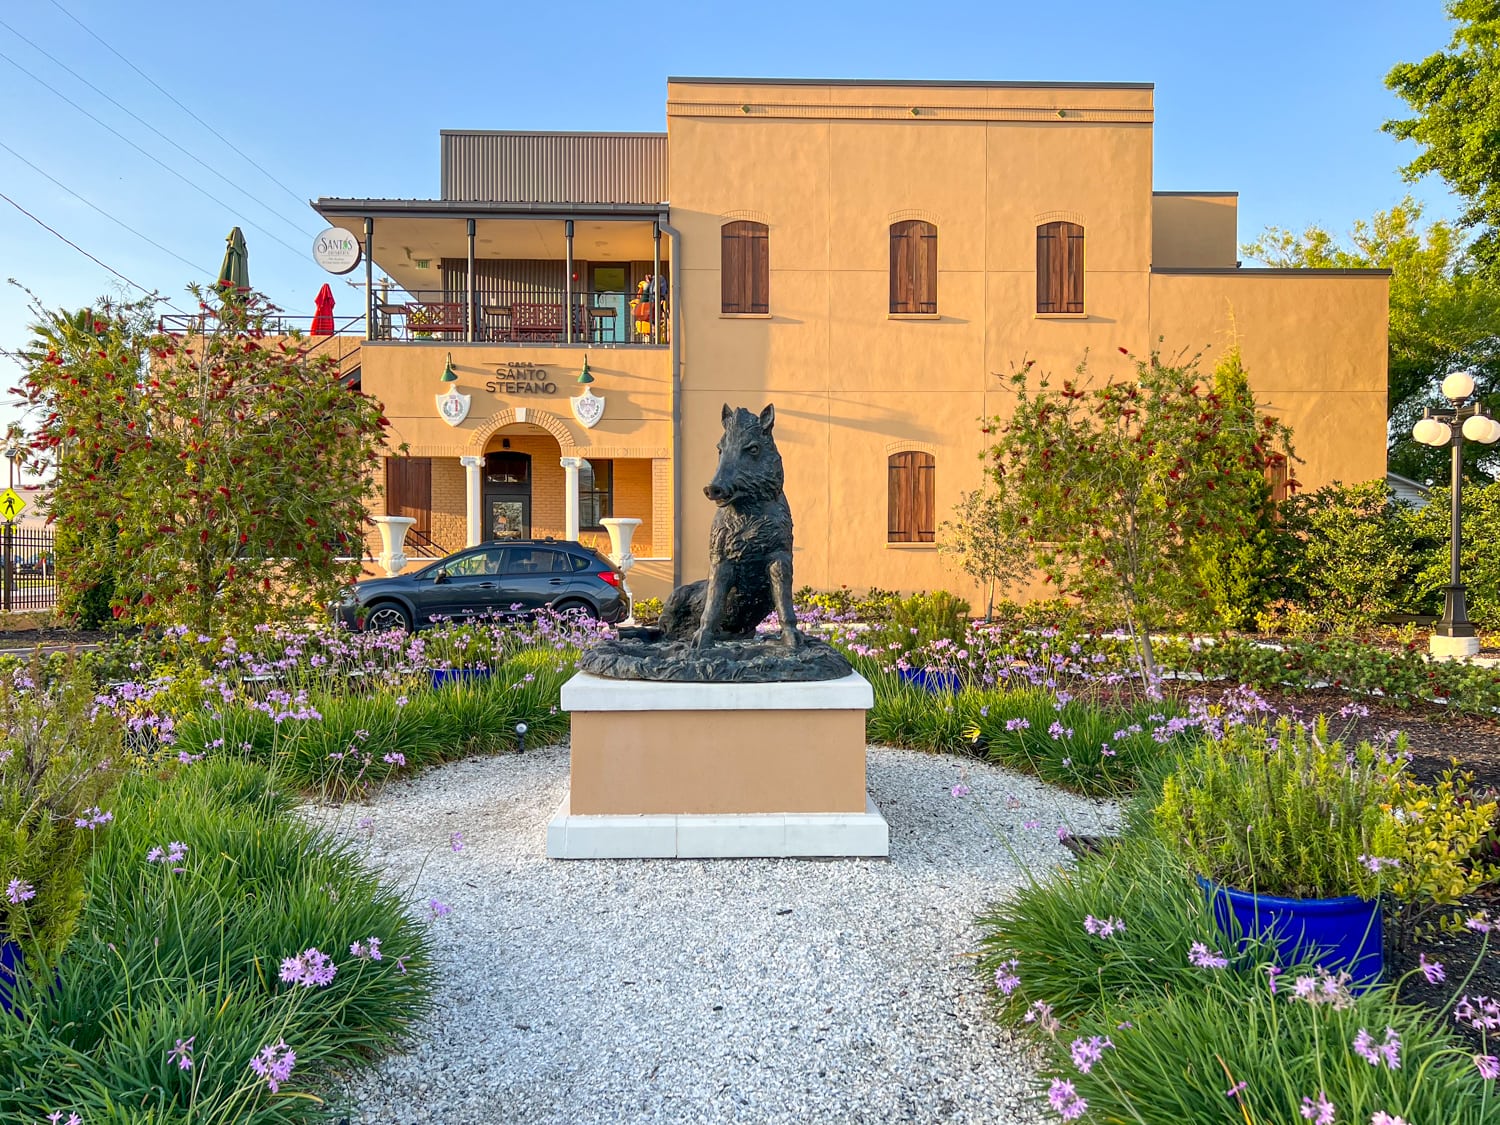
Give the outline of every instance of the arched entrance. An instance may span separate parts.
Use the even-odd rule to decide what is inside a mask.
[[[483,541],[563,536],[563,512],[564,472],[560,462],[562,449],[556,437],[540,426],[527,422],[516,422],[499,429],[487,441],[481,471],[481,534]]]

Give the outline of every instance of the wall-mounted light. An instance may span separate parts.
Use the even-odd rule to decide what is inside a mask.
[[[458,379],[452,364],[451,353],[448,353],[445,370],[441,377],[441,381],[445,383],[455,383]]]
[[[1066,111],[1062,109],[1059,109],[1056,111],[1059,118],[1066,118]]]
[[[594,382],[594,378],[590,372],[587,355],[585,355],[581,371],[577,378],[576,382],[580,384],[590,384]]]

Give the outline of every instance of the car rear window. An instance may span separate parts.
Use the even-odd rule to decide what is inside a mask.
[[[540,548],[513,547],[508,550],[506,574],[545,574],[561,572],[566,574],[570,569],[567,556],[555,550]]]
[[[573,571],[583,571],[588,569],[597,564],[595,560],[583,555],[570,555]]]

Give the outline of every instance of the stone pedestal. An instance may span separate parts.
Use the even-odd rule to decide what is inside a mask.
[[[1480,648],[1478,636],[1459,636],[1453,637],[1434,634],[1430,639],[1430,656],[1444,658],[1457,658],[1476,656]]]
[[[386,571],[387,575],[393,577],[401,573],[408,560],[404,553],[404,540],[408,530],[416,522],[415,518],[400,516],[377,516],[372,518],[378,527],[382,543],[382,551],[377,561]]]
[[[571,791],[548,826],[549,858],[668,858],[672,857],[887,856],[888,827],[865,793],[865,711],[874,704],[871,685],[856,673],[838,680],[795,683],[688,683],[625,681],[579,673],[562,688],[562,707],[571,713]]]

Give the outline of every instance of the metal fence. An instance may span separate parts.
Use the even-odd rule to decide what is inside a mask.
[[[0,571],[0,611],[52,609],[56,599],[56,581],[53,531],[39,528],[18,528],[7,522],[0,533],[0,556],[3,560],[3,567]]]

